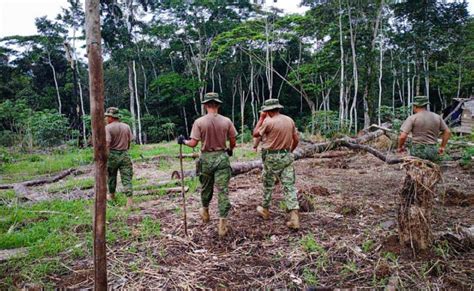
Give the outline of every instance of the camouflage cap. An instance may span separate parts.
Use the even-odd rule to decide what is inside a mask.
[[[120,118],[119,111],[120,110],[116,107],[111,107],[107,108],[107,109],[105,113],[105,116],[109,116],[115,118]]]
[[[283,108],[285,107],[280,104],[278,99],[269,99],[265,101],[261,109],[262,112],[268,111],[279,108]]]
[[[214,92],[210,92],[205,94],[203,99],[201,103],[204,104],[211,101],[214,101],[218,103],[223,103],[219,98],[219,94]]]
[[[411,103],[415,106],[420,107],[427,106],[425,105],[430,104],[429,100],[427,96],[415,96],[413,99],[413,103]]]

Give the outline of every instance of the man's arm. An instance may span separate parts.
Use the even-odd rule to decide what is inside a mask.
[[[294,130],[292,137],[293,141],[292,142],[291,152],[293,152],[295,150],[299,143],[299,136],[297,132],[295,131]]]
[[[236,137],[234,136],[230,137],[229,138],[229,142],[230,150],[233,150],[236,146]]]
[[[439,154],[443,154],[445,150],[446,146],[451,135],[451,131],[448,129],[447,129],[442,132],[442,140],[441,145],[438,151]]]
[[[193,148],[197,146],[199,141],[195,139],[191,138],[190,140],[185,140],[184,143],[186,145]]]
[[[261,136],[260,133],[260,129],[264,121],[267,116],[267,114],[266,112],[262,112],[258,121],[253,131],[253,137],[255,137],[257,138]]]
[[[400,153],[404,151],[404,146],[406,141],[408,137],[408,135],[407,133],[402,131],[400,134],[399,139],[398,147],[397,151]]]

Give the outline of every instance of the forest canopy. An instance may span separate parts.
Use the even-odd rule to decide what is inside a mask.
[[[414,95],[429,96],[432,111],[439,112],[450,105],[454,98],[472,96],[474,86],[474,23],[467,10],[467,1],[386,1],[382,0],[362,1],[335,0],[331,1],[304,0],[300,4],[309,8],[304,14],[291,14],[250,1],[208,0],[180,1],[158,0],[140,1],[132,0],[110,1],[103,0],[101,6],[106,106],[121,107],[122,119],[131,125],[139,144],[172,139],[178,134],[188,134],[193,120],[203,113],[200,101],[206,92],[217,91],[224,101],[222,112],[234,121],[243,141],[250,137],[250,128],[256,123],[261,105],[267,98],[278,98],[285,107],[285,113],[295,118],[300,131],[329,135],[336,131],[357,131],[372,123],[401,120],[408,114]],[[64,143],[85,145],[90,134],[87,67],[84,42],[84,18],[83,3],[78,0],[68,0],[68,5],[53,19],[42,17],[35,19],[37,35],[25,36],[11,35],[0,40],[0,146],[19,145],[24,148],[54,146]]]

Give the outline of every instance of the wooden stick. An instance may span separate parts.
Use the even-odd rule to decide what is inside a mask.
[[[183,217],[184,223],[185,235],[188,236],[187,227],[187,222],[186,203],[186,199],[185,195],[186,191],[185,192],[184,176],[183,157],[182,148],[182,144],[180,144],[179,149],[180,165],[181,177],[181,190],[183,201]]]
[[[105,135],[104,104],[104,87],[101,45],[100,18],[100,0],[85,0],[86,32],[86,38],[89,69],[90,111],[92,118],[92,134],[94,149],[95,171],[95,191],[94,234],[94,267],[95,271],[94,282],[94,287],[96,291],[107,291],[107,277],[106,244],[105,238],[106,232],[105,224],[106,216],[106,191],[107,193],[106,181],[107,153]]]

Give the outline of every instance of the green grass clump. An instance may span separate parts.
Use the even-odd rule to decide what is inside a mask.
[[[0,183],[10,183],[19,182],[32,179],[37,176],[42,175],[57,173],[63,170],[91,163],[93,161],[92,148],[83,149],[69,148],[67,150],[61,151],[54,151],[53,153],[37,154],[23,154],[22,160],[11,163],[7,163],[0,165]]]

